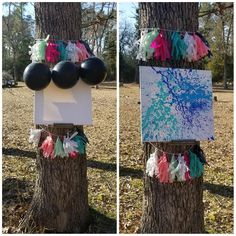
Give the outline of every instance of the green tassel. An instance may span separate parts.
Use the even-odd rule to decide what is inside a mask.
[[[187,46],[184,41],[181,37],[179,33],[178,32],[174,32],[171,37],[172,41],[172,49],[171,53],[172,59],[177,60],[179,60],[183,58],[186,54]]]
[[[38,42],[38,60],[43,61],[45,60],[45,51],[47,46],[47,42],[44,40],[40,40],[42,41]]]
[[[190,164],[190,175],[193,179],[195,177],[199,177],[203,174],[204,170],[203,164],[202,164],[197,156],[197,155],[190,151],[189,150]]]
[[[54,154],[55,158],[56,156],[64,158],[65,156],[66,158],[66,155],[63,148],[63,145],[59,137],[58,137],[55,144],[54,150]]]
[[[175,180],[177,169],[176,169],[178,165],[178,163],[173,153],[170,164],[169,165],[170,183],[171,182],[173,182]]]
[[[85,155],[85,151],[87,140],[86,138],[80,135],[76,135],[72,140],[75,140],[73,141],[77,142],[78,148],[79,153],[83,155],[84,153]]]
[[[159,33],[157,30],[154,30],[154,31],[147,33],[147,34],[144,41],[144,50],[148,59],[151,59],[149,58],[153,57],[154,50],[155,49],[150,47],[150,46],[152,42],[157,37]]]

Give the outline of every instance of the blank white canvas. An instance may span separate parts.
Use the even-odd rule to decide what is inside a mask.
[[[92,125],[92,108],[91,87],[86,84],[81,80],[79,80],[76,85],[69,89],[60,89],[51,81],[48,87],[40,91],[35,92],[34,117],[34,124],[43,124],[47,125],[57,123],[68,123],[76,125]]]

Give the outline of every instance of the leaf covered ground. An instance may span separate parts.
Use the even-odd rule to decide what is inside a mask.
[[[205,229],[207,233],[233,233],[233,95],[232,91],[224,91],[219,89],[214,91],[214,96],[217,96],[218,101],[214,102],[215,142],[200,142],[205,153],[210,166],[205,168],[204,181],[204,188],[205,224]],[[142,150],[140,127],[140,98],[138,85],[131,84],[127,84],[120,89],[120,184],[120,233],[136,233],[139,231],[142,212],[142,205],[143,183],[142,179],[143,173]]]
[[[24,216],[31,201],[34,190],[34,183],[36,175],[35,162],[36,150],[28,143],[29,129],[33,127],[33,92],[26,88],[23,83],[19,83],[18,87],[10,89],[9,88],[3,89],[3,159],[2,163],[3,183],[3,233],[13,233],[17,232],[19,223]],[[89,204],[93,222],[89,230],[90,233],[116,233],[116,89],[92,89],[93,111],[93,126],[88,126],[83,129],[90,142],[87,147],[88,169],[87,171],[88,179]]]

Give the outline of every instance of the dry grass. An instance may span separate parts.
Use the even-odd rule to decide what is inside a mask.
[[[22,84],[21,82],[17,88],[9,89],[3,89],[3,231],[6,233],[12,233],[16,232],[18,226],[27,209],[32,198],[35,178],[35,149],[28,143],[29,129],[33,127],[32,117],[33,113],[32,105],[33,99],[33,93]],[[89,139],[90,143],[87,147],[88,167],[89,195],[89,202],[94,222],[90,230],[92,233],[111,233],[116,231],[116,135],[116,89],[92,89],[93,107],[93,126],[89,127],[85,127],[85,133]]]
[[[213,94],[219,99],[214,104],[215,130],[216,141],[212,142],[202,142],[201,145],[206,154],[210,167],[205,167],[204,184],[205,225],[206,232],[211,233],[233,233],[233,92],[228,92],[220,91]],[[140,99],[138,86],[132,84],[121,87],[120,96],[120,149],[120,229],[121,233],[134,233],[139,230],[142,211],[142,197],[143,189],[142,174],[143,167],[141,153],[142,155],[142,149],[140,129],[140,107],[139,103]]]

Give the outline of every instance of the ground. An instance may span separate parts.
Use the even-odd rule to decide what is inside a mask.
[[[33,195],[35,176],[35,150],[28,142],[29,130],[33,125],[32,119],[33,111],[32,107],[33,93],[21,83],[17,88],[3,89],[3,218],[3,232],[10,233],[16,232],[19,222],[25,214]],[[106,89],[93,89],[93,117],[94,125],[90,127],[85,127],[85,132],[90,141],[87,149],[88,161],[89,201],[94,221],[89,232],[104,233],[114,233],[116,229],[116,105],[116,89]],[[226,92],[218,90],[214,93],[218,100],[214,104],[215,132],[216,140],[212,142],[202,142],[202,146],[206,154],[210,166],[205,168],[204,183],[205,225],[207,233],[233,233],[233,95],[232,91]],[[137,85],[125,85],[120,92],[120,201],[120,233],[132,233],[137,232],[140,226],[140,221],[142,210],[142,194],[143,190],[142,179],[143,173],[141,136],[140,131],[140,120],[139,89]]]
[[[210,166],[205,168],[204,181],[205,231],[209,233],[233,233],[233,95],[232,91],[226,91],[215,88],[213,96],[217,96],[217,100],[214,104],[215,138],[215,142],[200,142],[205,153]],[[131,84],[127,84],[120,89],[120,184],[120,233],[135,233],[139,231],[142,212],[142,205],[143,183],[142,179],[143,175],[142,146],[140,128],[140,103],[139,89],[138,85]]]
[[[35,167],[35,161],[36,149],[31,146],[28,142],[30,128],[34,127],[33,122],[33,92],[26,87],[20,82],[17,88],[3,89],[3,167],[2,171],[3,175],[3,232],[8,233],[16,233],[20,221],[26,212],[33,195],[36,172]],[[90,227],[89,232],[94,233],[116,233],[116,90],[109,88],[101,89],[92,89],[93,111],[93,126],[85,127],[84,131],[90,142],[87,147],[88,168],[89,202],[93,222]]]

